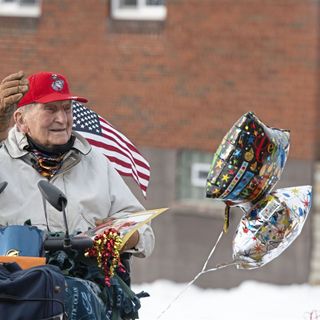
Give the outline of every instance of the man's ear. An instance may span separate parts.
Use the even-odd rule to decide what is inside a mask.
[[[14,117],[14,121],[18,128],[20,132],[26,133],[28,132],[28,128],[26,120],[24,113],[20,110],[19,109],[15,111],[13,117]]]

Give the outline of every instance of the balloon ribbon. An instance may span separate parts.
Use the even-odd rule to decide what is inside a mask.
[[[230,217],[230,207],[227,203],[225,209],[224,224],[223,229],[224,233],[227,233],[229,227]]]
[[[221,231],[219,236],[207,258],[201,270],[181,291],[158,316],[156,319],[160,319],[169,309],[178,299],[183,294],[184,294],[187,289],[202,275],[211,272],[225,268],[236,264],[237,263],[233,261],[233,262],[216,265],[214,268],[206,269],[209,261],[215,251],[217,246],[221,239],[224,233],[225,232]]]

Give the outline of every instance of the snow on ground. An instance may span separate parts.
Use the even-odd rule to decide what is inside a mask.
[[[141,320],[187,320],[191,319],[204,320],[314,320],[320,320],[320,286],[312,286],[307,284],[283,286],[279,286],[251,281],[247,281],[243,283],[238,287],[231,289],[202,289],[194,285],[190,287],[168,308],[171,302],[186,288],[186,284],[179,284],[165,280],[159,280],[152,283],[138,284],[132,285],[135,292],[145,291],[149,293],[150,297],[141,299],[142,305],[139,314]]]

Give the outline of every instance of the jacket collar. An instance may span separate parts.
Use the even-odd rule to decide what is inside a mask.
[[[25,134],[19,131],[15,125],[14,127],[10,129],[7,139],[3,142],[9,154],[13,158],[19,158],[29,153],[25,148],[28,144],[27,138]],[[85,155],[89,153],[91,149],[91,145],[87,141],[86,139],[76,132],[73,131],[72,133],[76,138],[74,143],[73,148],[79,151]]]

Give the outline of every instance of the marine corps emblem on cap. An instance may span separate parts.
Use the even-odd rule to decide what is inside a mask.
[[[59,78],[56,74],[52,74],[52,76],[51,76],[53,80],[52,84],[51,85],[52,89],[56,91],[61,91],[63,89],[64,85],[64,80]]]

